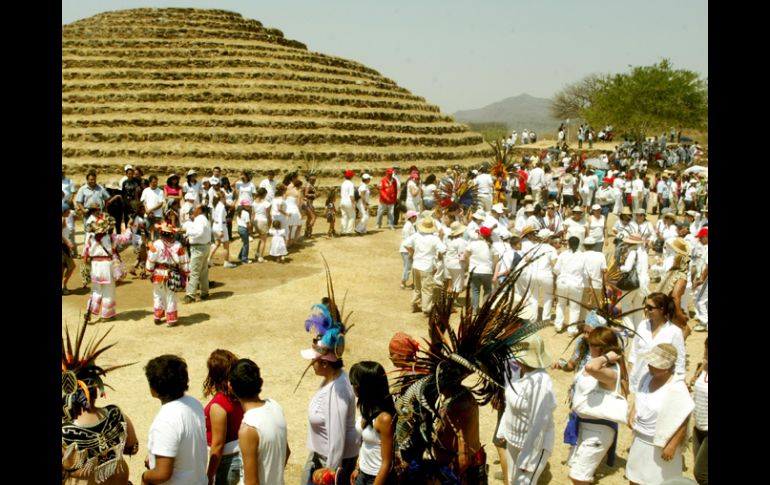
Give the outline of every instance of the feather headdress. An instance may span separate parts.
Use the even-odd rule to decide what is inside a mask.
[[[495,163],[490,170],[490,174],[495,178],[494,187],[495,191],[494,196],[494,203],[505,203],[505,196],[508,176],[506,168],[510,160],[511,151],[498,140],[490,145],[494,153],[494,159]]]
[[[473,181],[468,179],[460,173],[442,178],[439,183],[437,189],[437,198],[439,206],[446,207],[453,203],[458,203],[465,209],[470,209],[478,206],[478,194],[477,187]]]
[[[105,346],[99,347],[110,332],[112,327],[100,337],[93,336],[88,343],[84,345],[85,334],[90,318],[90,312],[86,311],[84,319],[75,336],[74,345],[69,333],[69,329],[65,324],[65,334],[62,339],[62,422],[70,422],[77,417],[82,409],[88,409],[91,401],[89,388],[96,388],[101,396],[105,395],[104,388],[109,386],[103,382],[103,376],[112,371],[135,363],[130,363],[103,368],[96,364],[96,358],[117,343],[113,343]]]
[[[405,463],[421,458],[426,451],[431,452],[433,423],[439,419],[438,403],[441,394],[459,395],[471,391],[481,406],[493,400],[500,404],[504,396],[504,384],[510,376],[509,359],[525,349],[521,342],[545,326],[522,318],[528,300],[516,298],[514,290],[516,282],[526,264],[508,275],[474,316],[470,304],[470,289],[466,289],[466,305],[461,312],[457,332],[449,325],[454,301],[453,294],[442,290],[429,317],[429,339],[417,348],[410,346],[409,352],[400,352],[395,363],[402,373],[395,378],[393,390],[397,398],[396,446],[400,462]],[[466,389],[461,383],[470,375],[477,376],[476,382]]]
[[[332,361],[342,358],[345,347],[345,336],[352,326],[346,324],[352,312],[348,313],[343,320],[342,316],[344,311],[344,297],[343,299],[342,310],[338,309],[334,294],[333,284],[328,264],[325,257],[321,254],[324,264],[326,277],[327,295],[320,304],[314,304],[311,308],[311,314],[305,322],[305,330],[316,334],[313,340],[312,348],[302,351],[301,355],[311,361],[304,371],[295,388],[295,392],[307,372],[317,360],[323,359]]]

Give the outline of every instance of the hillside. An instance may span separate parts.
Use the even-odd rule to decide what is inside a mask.
[[[322,173],[346,168],[378,170],[397,162],[407,166],[415,162],[427,168],[455,164],[476,164],[492,156],[482,137],[378,72],[353,61],[309,51],[301,42],[284,38],[282,32],[232,12],[220,10],[146,8],[103,13],[62,27],[62,163],[82,168],[95,167],[119,172],[126,162],[169,173],[219,165],[225,171],[251,168],[258,172],[314,166]]]
[[[474,123],[497,122],[506,124],[509,130],[514,129],[520,132],[525,128],[544,134],[555,134],[560,121],[552,118],[549,111],[551,99],[538,98],[525,94],[521,95],[507,98],[498,102],[490,104],[482,108],[457,111],[453,116],[456,121],[463,123]]]

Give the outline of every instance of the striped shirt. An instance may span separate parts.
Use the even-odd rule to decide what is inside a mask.
[[[708,382],[707,378],[708,372],[704,370],[698,377],[694,385],[694,390],[693,397],[695,404],[694,413],[695,427],[701,431],[708,431]]]

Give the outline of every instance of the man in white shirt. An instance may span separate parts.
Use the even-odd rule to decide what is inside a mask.
[[[477,186],[477,192],[479,200],[482,203],[484,212],[489,212],[493,204],[493,195],[494,181],[486,166],[482,166],[479,171],[480,172],[474,179]]]
[[[356,233],[363,235],[367,232],[367,223],[369,216],[369,200],[370,194],[369,183],[372,177],[367,173],[362,174],[362,181],[358,188],[359,199],[357,203],[360,219],[355,229]]]
[[[585,287],[583,299],[583,303],[587,305],[591,305],[597,300],[591,296],[592,291],[599,301],[602,301],[603,279],[608,267],[605,255],[603,254],[601,245],[592,237],[588,236],[583,240],[584,248],[584,267],[586,275]],[[581,307],[581,313],[580,318],[582,319],[585,312],[585,308]]]
[[[147,470],[142,473],[141,484],[204,485],[208,483],[206,468],[208,461],[208,453],[206,441],[206,419],[203,407],[197,399],[185,394],[189,386],[187,366],[183,359],[174,355],[162,355],[149,361],[145,368],[145,375],[149,384],[151,395],[159,400],[162,405],[149,430]]]
[[[644,186],[644,182],[641,177],[640,172],[636,172],[633,180],[631,183],[631,188],[632,202],[634,211],[641,208],[643,203],[645,187]]]
[[[403,243],[413,260],[413,270],[414,288],[412,302],[412,312],[422,311],[427,317],[430,313],[433,303],[435,285],[433,277],[433,272],[436,266],[435,262],[437,258],[441,258],[446,251],[446,247],[436,234],[437,229],[432,217],[425,217],[417,225],[417,232],[411,236]]]
[[[529,173],[527,183],[530,189],[535,204],[539,204],[543,201],[542,194],[542,190],[545,186],[545,172],[540,166],[540,161],[535,161],[533,169]]]
[[[487,214],[482,209],[478,209],[472,216],[470,221],[467,226],[463,237],[467,241],[472,241],[478,239],[478,231],[484,222],[487,218]]]
[[[553,234],[549,229],[541,229],[537,234],[538,239],[542,242],[523,258],[527,262],[532,261],[530,269],[530,287],[529,300],[531,311],[535,320],[537,320],[540,296],[542,290],[543,297],[542,299],[543,305],[542,318],[538,320],[550,320],[552,311],[555,283],[553,268],[558,257],[556,249],[550,243],[550,239]]]
[[[275,192],[275,188],[278,182],[274,180],[275,175],[275,171],[269,170],[266,174],[266,179],[263,179],[260,183],[259,188],[263,188],[267,191],[267,195],[265,199],[267,202],[271,202],[274,197]]]
[[[190,275],[186,287],[185,303],[193,303],[198,285],[200,285],[200,300],[208,299],[209,295],[208,262],[212,236],[211,227],[207,217],[210,208],[198,203],[192,211],[192,220],[185,223],[183,227],[190,246]]]
[[[515,231],[521,232],[527,225],[528,220],[533,216],[534,212],[534,207],[530,202],[520,209],[514,223],[514,227]]]
[[[609,185],[610,179],[606,177],[602,179],[601,185],[597,190],[595,196],[595,202],[601,207],[602,215],[606,218],[611,210],[612,210],[615,203],[615,190]],[[619,214],[620,209],[618,209]]]
[[[354,175],[354,171],[348,170],[344,174],[345,179],[341,185],[340,192],[341,231],[341,236],[352,235],[354,231],[355,219],[355,188],[351,180]]]
[[[658,200],[658,204],[659,210],[669,207],[671,187],[671,183],[668,178],[668,175],[664,170],[661,180],[659,180],[657,184],[656,189]]]
[[[165,200],[165,194],[163,190],[158,187],[158,177],[152,174],[149,179],[150,186],[144,189],[140,198],[140,202],[144,205],[145,211],[149,224],[149,229],[151,230],[153,240],[157,239],[159,235],[155,225],[161,222],[163,218],[163,208]]]

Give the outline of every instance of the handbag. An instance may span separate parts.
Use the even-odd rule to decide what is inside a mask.
[[[636,267],[637,266],[638,258],[634,262],[632,269],[626,273],[623,273],[619,278],[616,286],[620,289],[625,291],[629,291],[637,289],[641,286],[640,285],[638,274]]]
[[[182,281],[182,277],[178,267],[174,267],[168,270],[168,276],[167,287],[172,291],[179,291],[185,289]]]
[[[602,388],[598,382],[596,386],[585,394],[578,394],[578,390],[576,386],[576,393],[573,399],[573,410],[581,416],[586,418],[607,420],[622,424],[626,424],[628,415],[628,403],[626,399],[620,392],[620,384],[621,380],[620,369],[618,369],[615,389],[611,391]]]

